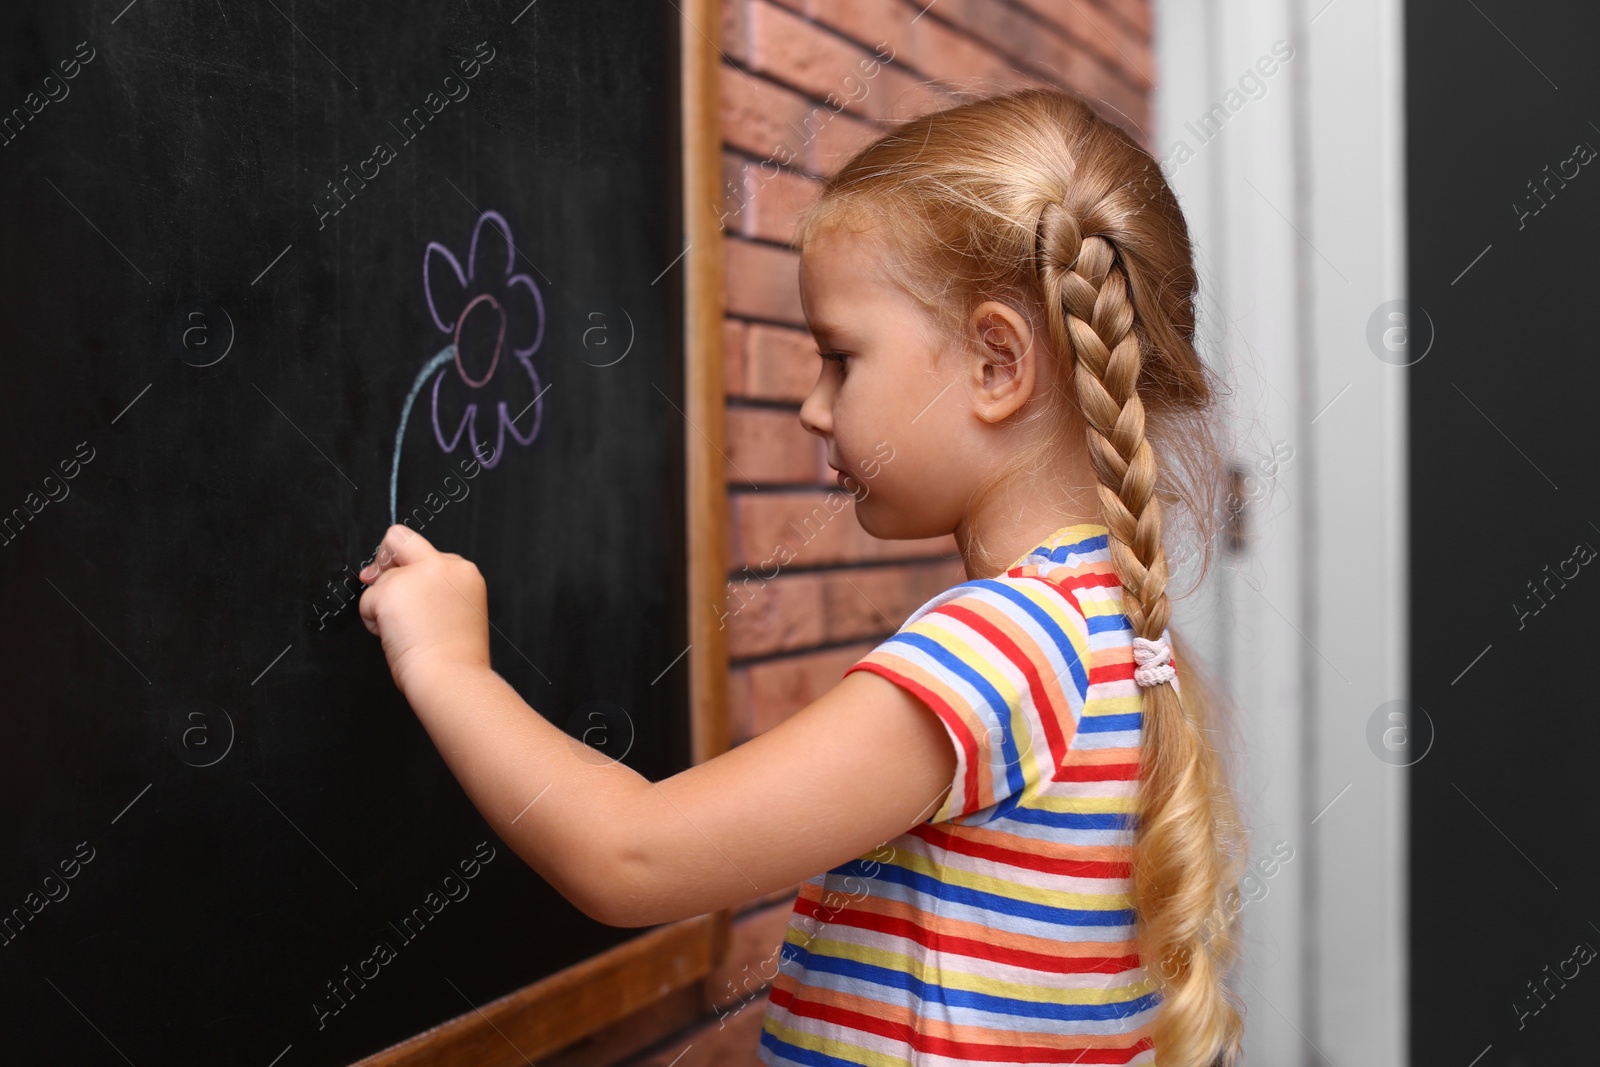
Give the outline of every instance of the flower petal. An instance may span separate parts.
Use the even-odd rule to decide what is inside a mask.
[[[430,313],[439,330],[448,334],[454,330],[457,317],[466,304],[467,279],[457,259],[447,247],[436,241],[430,241],[425,251],[423,267],[424,288]],[[450,273],[444,273],[447,266]]]
[[[505,288],[506,298],[505,305],[508,324],[508,331],[513,339],[519,339],[531,332],[533,341],[524,347],[513,344],[512,351],[516,356],[525,358],[537,350],[542,342],[545,325],[545,311],[542,296],[536,283],[527,274],[517,274],[508,279]],[[529,302],[524,298],[514,295],[517,289],[525,289],[532,297],[531,315],[522,314]]]
[[[544,391],[531,360],[524,358],[515,358],[507,369],[508,383],[521,381],[520,376],[515,374],[518,368],[526,372],[532,386],[532,401],[515,403],[518,411],[511,413],[506,399],[498,401],[498,415],[502,442],[505,430],[509,429],[514,439],[524,446],[531,444],[539,432],[542,420],[542,395]],[[525,436],[516,427],[516,419],[523,417],[530,406],[535,410],[530,429]],[[523,393],[522,389],[513,387],[508,391],[513,395]]]
[[[453,436],[447,442],[444,429],[440,421],[440,388],[448,376],[453,381],[458,380],[457,376],[451,374],[451,366],[447,365],[440,370],[435,380],[432,392],[432,407],[433,425],[436,439],[442,450],[448,453],[453,451],[459,442],[463,431],[468,429],[476,423],[477,403],[471,403],[467,405]],[[475,443],[475,432],[473,438]]]
[[[480,288],[493,285],[511,272],[515,257],[515,248],[509,224],[497,211],[487,210],[479,218],[475,224],[469,250],[467,278],[477,283]],[[492,223],[486,229],[485,223]]]

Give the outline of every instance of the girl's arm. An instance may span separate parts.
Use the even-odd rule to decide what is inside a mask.
[[[486,604],[481,575],[469,561],[439,552],[405,527],[391,527],[360,610],[367,627],[380,635],[397,683],[467,794],[498,835],[543,878],[589,916],[613,926],[643,926],[699,915],[782,889],[865,854],[938,811],[955,771],[955,752],[942,724],[922,702],[870,671],[854,672],[794,716],[730,751],[655,784],[570,737],[532,709],[489,667]]]

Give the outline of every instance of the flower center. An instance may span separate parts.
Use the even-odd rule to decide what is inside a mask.
[[[455,364],[462,379],[471,386],[479,387],[487,383],[493,375],[498,364],[506,330],[506,315],[500,303],[490,294],[484,293],[474,298],[462,312],[458,320],[454,336]],[[487,302],[492,308],[498,321],[498,333],[493,344],[492,354],[488,366],[481,379],[473,379],[466,371],[463,360],[463,334],[472,311],[482,302]],[[474,337],[482,331],[480,327],[471,331]],[[481,350],[481,344],[476,347]]]

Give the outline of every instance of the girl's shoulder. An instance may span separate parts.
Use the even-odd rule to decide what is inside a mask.
[[[1108,528],[1095,524],[1078,524],[1058,529],[997,576],[963,581],[931,597],[908,616],[904,625],[908,627],[929,614],[962,602],[984,605],[1008,615],[1040,617],[1040,612],[1077,617],[1079,630],[1090,616],[1121,615],[1121,586],[1110,555]]]
[[[1009,616],[1021,620],[1044,613],[1073,616],[1082,622],[1082,612],[1074,589],[1050,574],[1034,573],[1032,568],[1015,568],[995,577],[967,580],[937,593],[913,611],[901,626],[903,631],[936,614],[953,615],[975,610],[991,615]]]

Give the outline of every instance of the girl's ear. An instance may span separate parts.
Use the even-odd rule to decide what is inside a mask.
[[[970,323],[978,342],[974,362],[970,365],[973,378],[975,410],[979,417],[991,423],[1001,422],[1026,404],[1041,382],[1039,362],[1040,354],[1034,348],[1034,334],[1026,319],[1009,306],[997,301],[985,301],[974,310]]]

